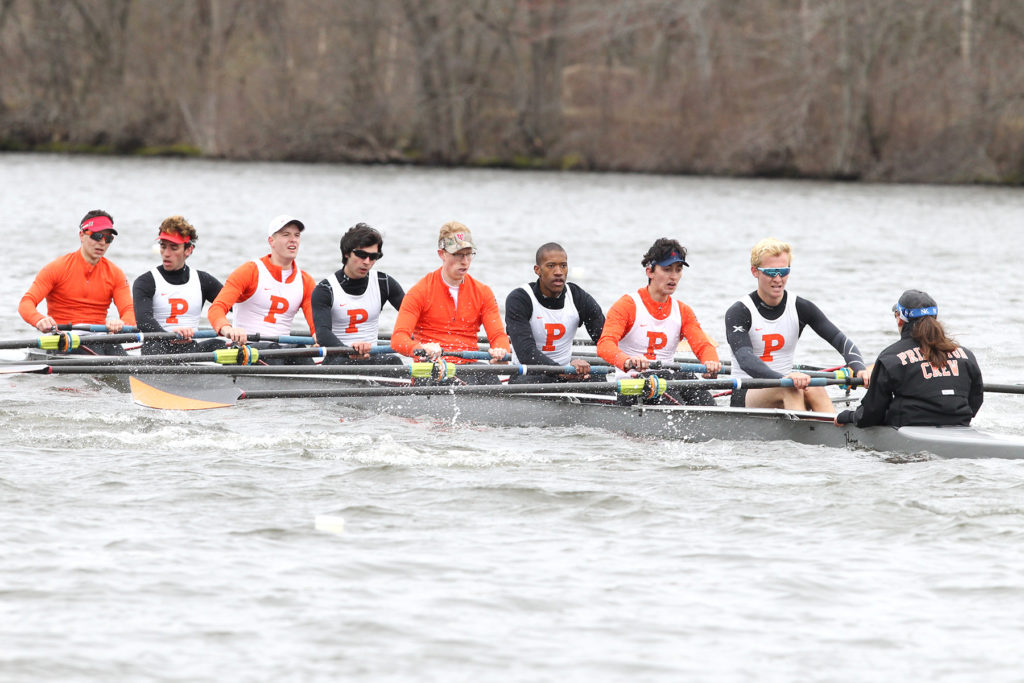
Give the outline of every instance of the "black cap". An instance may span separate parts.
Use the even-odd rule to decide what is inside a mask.
[[[903,292],[897,303],[893,307],[893,312],[898,314],[902,320],[907,321],[926,316],[936,316],[938,311],[937,302],[929,295],[921,290],[911,289]]]

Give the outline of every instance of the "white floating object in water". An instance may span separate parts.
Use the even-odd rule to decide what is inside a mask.
[[[585,275],[585,271],[584,267],[580,266],[573,266],[570,270],[571,275],[570,276],[572,280],[580,280],[584,279]]]
[[[160,253],[160,247],[158,242],[156,242],[152,245],[151,249],[153,253],[159,255]]]
[[[330,515],[316,515],[314,522],[315,530],[338,534],[344,533],[344,519],[338,516]]]

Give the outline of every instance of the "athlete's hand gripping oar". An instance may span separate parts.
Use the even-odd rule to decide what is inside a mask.
[[[778,380],[747,380],[743,382],[736,379],[698,380],[666,380],[659,378],[629,379],[606,383],[580,382],[552,384],[471,385],[393,386],[382,386],[301,390],[280,390],[244,391],[237,388],[226,389],[201,397],[176,395],[156,388],[132,376],[130,382],[134,401],[151,408],[185,410],[227,407],[242,399],[287,398],[351,398],[381,396],[462,395],[490,394],[495,395],[565,393],[604,393],[615,391],[619,393],[651,399],[656,398],[669,389],[678,388],[720,388],[744,386],[755,388],[782,386],[792,386],[792,380],[785,378]],[[811,381],[816,386],[829,384],[845,384],[846,380],[816,378]]]

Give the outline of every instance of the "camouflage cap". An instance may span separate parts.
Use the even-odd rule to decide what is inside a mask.
[[[442,226],[439,236],[438,243],[438,248],[453,254],[465,248],[472,248],[475,252],[475,248],[470,230],[464,225],[455,221],[450,221]]]

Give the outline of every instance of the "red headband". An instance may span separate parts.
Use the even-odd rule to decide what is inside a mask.
[[[191,242],[190,238],[174,233],[160,232],[157,240],[163,240],[178,244],[187,244]]]

